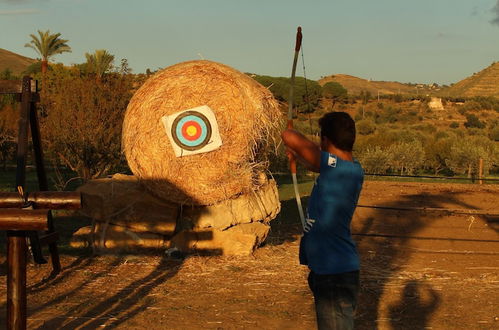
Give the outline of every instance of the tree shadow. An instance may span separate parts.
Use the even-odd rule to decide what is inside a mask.
[[[99,328],[104,323],[109,327],[117,326],[125,322],[130,318],[145,310],[155,303],[153,299],[145,299],[155,287],[163,283],[176,275],[182,264],[182,260],[173,260],[163,256],[155,269],[141,279],[134,281],[121,289],[113,295],[95,304],[95,297],[89,297],[84,301],[80,302],[78,306],[85,306],[92,305],[84,313],[75,317],[74,312],[70,311],[64,314],[56,316],[44,322],[44,324],[36,329],[66,329],[85,328],[92,329]],[[115,267],[124,262],[124,257],[116,257],[114,261],[103,270],[92,275],[70,292],[60,295],[57,298],[47,302],[30,311],[32,313],[38,312],[55,304],[60,302],[68,296],[75,293],[84,286],[94,282],[105,276]],[[70,318],[71,322],[65,322]]]
[[[168,280],[177,274],[183,263],[184,254],[169,255],[165,253],[165,249],[139,247],[126,255],[118,253],[112,256],[97,257],[80,255],[67,266],[63,265],[62,271],[55,276],[50,275],[42,280],[27,287],[28,301],[28,323],[30,317],[43,313],[49,313],[50,317],[37,329],[52,329],[97,328],[107,321],[107,326],[116,326],[151,306],[155,302],[147,297],[156,286]],[[130,255],[139,257],[145,256],[160,256],[159,264],[151,271],[131,283],[120,289],[113,295],[100,301],[98,296],[87,297],[81,298],[79,292],[87,286],[103,281],[113,269],[126,262]],[[64,304],[65,300],[76,301],[75,307],[54,317],[50,313],[57,304]],[[62,241],[69,244],[69,236],[82,226],[74,225],[63,226]],[[171,239],[177,232],[176,228],[181,219],[171,217],[170,232],[165,234],[165,239]],[[197,249],[197,254],[209,256],[222,254],[221,249],[214,248],[210,249]],[[196,240],[211,240],[214,236],[207,230],[195,237]],[[30,296],[37,294],[37,300],[41,299],[44,301],[34,306],[30,305]],[[63,284],[79,274],[78,282],[73,281],[66,288]],[[72,249],[70,255],[78,251],[84,254],[88,254],[88,249]],[[101,265],[97,272],[86,271],[96,264]],[[0,314],[0,324],[5,324],[5,313]],[[102,268],[102,258],[111,259]],[[51,292],[56,286],[60,290],[56,296]],[[6,302],[0,305],[0,310],[6,311]],[[64,221],[70,221],[71,217],[63,215]],[[158,222],[153,222],[150,228],[155,229]],[[5,264],[0,269],[5,275]],[[86,275],[80,281],[82,272]],[[71,220],[80,219],[82,217],[76,217]],[[67,252],[67,248],[61,251]]]

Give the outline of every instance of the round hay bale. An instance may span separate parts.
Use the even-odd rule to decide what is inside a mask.
[[[124,117],[122,141],[123,149],[130,168],[152,193],[161,198],[181,204],[200,205],[209,205],[255,190],[265,182],[260,174],[266,170],[269,143],[275,135],[282,118],[278,104],[268,90],[246,75],[234,69],[219,63],[204,60],[180,63],[162,70],[147,80],[131,99]],[[215,115],[222,143],[221,147],[213,151],[186,156],[177,157],[161,121],[161,117],[205,105],[212,109]]]

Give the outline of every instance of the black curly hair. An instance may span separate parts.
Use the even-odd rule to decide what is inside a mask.
[[[352,151],[356,135],[355,122],[347,112],[330,112],[320,117],[319,124],[321,131],[321,137],[327,137],[334,146],[345,151]]]

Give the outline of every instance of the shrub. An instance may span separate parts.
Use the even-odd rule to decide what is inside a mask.
[[[466,101],[464,105],[461,108],[460,106],[459,112],[464,115],[465,112],[470,111],[474,111],[482,109],[482,105],[476,101],[470,100],[471,101]]]
[[[459,127],[459,123],[457,122],[453,122],[448,126],[451,128],[458,128]]]
[[[497,126],[493,128],[489,131],[489,136],[491,140],[498,142],[499,140],[499,126]]]
[[[364,135],[368,135],[374,133],[376,129],[376,125],[375,124],[372,120],[365,119],[363,120],[359,120],[356,124],[356,130],[359,134]]]
[[[467,128],[471,128],[475,127],[476,128],[485,128],[485,124],[479,120],[479,119],[476,115],[472,114],[467,114],[466,117],[467,121],[463,125]]]

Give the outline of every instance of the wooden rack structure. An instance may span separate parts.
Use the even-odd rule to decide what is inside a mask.
[[[47,263],[42,254],[42,244],[48,244],[52,266],[52,274],[57,275],[61,269],[57,245],[58,235],[54,228],[51,210],[62,209],[76,209],[81,207],[81,194],[76,192],[64,192],[48,191],[48,183],[44,163],[36,104],[39,100],[37,82],[27,76],[21,81],[0,81],[0,94],[13,94],[21,104],[18,128],[16,182],[17,192],[0,192],[0,230],[7,230],[7,312],[6,325],[7,329],[25,330],[27,317],[26,310],[27,305],[26,292],[26,258],[28,251],[26,240],[29,238],[33,260],[37,263],[42,264]],[[39,188],[39,192],[27,193],[25,189],[26,175],[26,157],[28,149],[28,140],[30,128]]]

